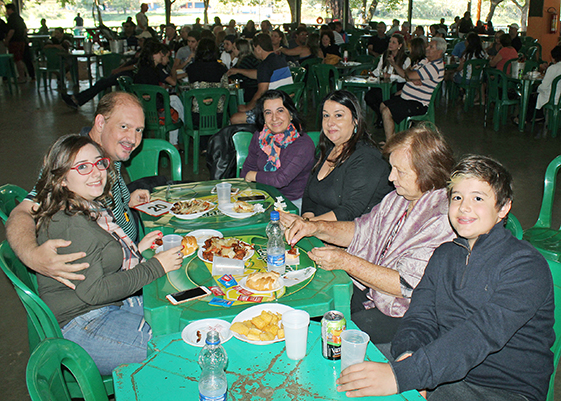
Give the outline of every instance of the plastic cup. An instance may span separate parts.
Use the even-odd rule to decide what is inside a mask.
[[[180,246],[182,242],[183,236],[175,234],[169,234],[167,235],[166,235],[162,238],[163,242],[163,250],[166,251],[172,248]]]
[[[345,370],[349,366],[363,362],[365,357],[367,346],[370,340],[370,338],[368,334],[359,330],[345,330],[341,335],[341,371]]]
[[[306,355],[308,328],[310,317],[307,312],[300,310],[293,310],[283,313],[282,319],[285,335],[285,342],[287,355],[289,359],[296,360],[300,360]]]
[[[220,206],[225,205],[230,203],[231,199],[231,185],[232,184],[223,182],[216,185],[216,186],[218,201],[218,202]]]

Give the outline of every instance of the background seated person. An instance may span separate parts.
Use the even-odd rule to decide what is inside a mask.
[[[308,37],[309,35],[307,29],[304,27],[299,27],[296,31],[295,41],[297,46],[289,49],[282,47],[279,49],[282,54],[289,56],[297,57],[296,61],[301,63],[306,60],[312,58],[317,57],[317,53],[313,52],[311,48],[308,43]]]
[[[302,237],[313,236],[334,245],[311,250],[308,254],[323,270],[344,270],[352,277],[355,284],[351,305],[351,317],[360,329],[368,333],[373,344],[386,344],[391,341],[409,305],[411,294],[423,275],[426,265],[434,250],[444,242],[453,239],[453,234],[447,215],[447,203],[445,187],[454,163],[452,152],[442,135],[421,125],[399,133],[390,138],[384,149],[391,166],[389,180],[393,182],[396,190],[390,193],[368,213],[352,221],[306,221],[302,219],[294,219],[286,213],[281,213],[281,223],[290,228],[284,232],[288,244],[296,244]]]
[[[355,95],[345,90],[340,90],[327,95],[320,107],[323,111],[322,126],[319,145],[320,156],[310,175],[303,197],[302,210],[302,217],[312,220],[351,221],[370,211],[377,204],[394,188],[388,182],[389,166],[366,130],[366,126],[358,100]]]
[[[442,56],[446,49],[446,40],[437,37],[432,39],[426,51],[426,59],[420,62],[414,70],[410,69],[404,70],[396,64],[392,64],[400,76],[404,77],[407,81],[402,90],[400,96],[394,96],[387,101],[383,102],[380,107],[382,114],[386,139],[387,141],[394,134],[395,128],[394,124],[398,124],[407,117],[419,115],[426,113],[432,94],[439,82],[443,80],[444,72],[444,65]]]
[[[389,36],[386,35],[386,25],[383,21],[378,22],[376,27],[377,35],[369,38],[368,45],[368,54],[372,56],[377,57],[382,54],[387,50],[389,41]]]
[[[258,89],[257,80],[242,74],[240,70],[251,70],[256,73],[256,69],[260,62],[254,55],[251,49],[250,44],[246,39],[238,39],[234,44],[232,53],[237,60],[236,64],[229,70],[228,74],[230,80],[239,80],[241,88],[244,89],[244,101],[247,103],[251,101]],[[277,31],[273,31],[274,34]]]
[[[498,53],[490,60],[489,65],[501,71],[503,71],[505,63],[509,60],[518,60],[518,53],[515,48],[511,44],[511,38],[508,34],[504,34],[498,38],[501,46]],[[509,66],[508,71],[504,72],[509,76],[511,72],[511,66]]]
[[[314,164],[315,147],[311,138],[304,132],[298,112],[291,98],[285,92],[276,90],[269,90],[260,98],[256,108],[257,118],[257,125],[261,131],[254,134],[250,143],[247,157],[240,174],[248,182],[257,182],[273,186],[279,189],[282,194],[291,201],[300,209],[301,201],[309,174]]]
[[[42,170],[42,177],[37,184],[36,207],[33,213],[38,223],[37,237],[40,245],[50,239],[63,239],[72,242],[70,246],[60,249],[61,253],[86,252],[87,256],[78,260],[90,266],[82,271],[86,279],[74,281],[75,290],[51,278],[39,274],[37,278],[40,296],[53,312],[65,338],[82,346],[90,355],[103,375],[110,374],[115,367],[123,363],[140,362],[146,358],[146,347],[151,335],[149,326],[143,322],[143,299],[132,295],[145,285],[171,271],[178,269],[182,263],[181,246],[158,254],[148,261],[144,261],[140,253],[151,247],[161,232],[151,232],[137,246],[113,220],[113,216],[104,206],[111,203],[110,186],[107,176],[110,160],[102,157],[102,149],[89,138],[76,135],[68,135],[58,139],[46,155]]]
[[[56,48],[62,51],[67,52],[72,48],[72,42],[70,37],[64,33],[63,29],[59,27],[60,28],[55,28],[50,39],[48,39],[44,47],[45,48]]]
[[[319,57],[323,59],[323,63],[335,65],[341,60],[341,54],[339,48],[339,46],[335,44],[335,39],[332,30],[326,30],[321,33],[320,42]]]
[[[392,354],[399,361],[386,364],[368,362],[355,365],[344,370],[338,381],[338,391],[347,391],[354,396],[386,395],[413,389],[430,389],[428,401],[466,400],[483,401],[545,400],[553,367],[553,355],[550,349],[554,342],[554,290],[550,270],[544,257],[527,242],[514,238],[504,225],[512,200],[512,180],[510,174],[497,162],[484,156],[469,156],[456,166],[449,184],[449,219],[458,237],[436,249],[419,284],[413,293],[410,307],[392,343]]]
[[[186,45],[182,47],[177,51],[176,56],[173,67],[174,70],[180,69],[184,69],[187,65],[193,62],[200,37],[200,32],[192,30],[187,34]]]

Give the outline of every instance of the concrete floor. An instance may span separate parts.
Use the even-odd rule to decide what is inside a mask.
[[[536,222],[541,204],[543,188],[543,177],[548,163],[560,153],[561,137],[534,140],[528,129],[526,133],[520,133],[510,122],[498,132],[483,127],[483,111],[476,107],[465,114],[462,102],[451,102],[437,107],[437,123],[448,139],[458,158],[469,153],[485,154],[497,158],[511,171],[515,181],[515,201],[512,211],[524,228],[529,228]],[[34,85],[30,83],[19,86],[19,91],[10,96],[6,85],[0,82],[0,185],[11,183],[30,190],[34,185],[43,153],[54,140],[63,134],[76,133],[84,126],[90,125],[96,105],[95,101],[88,103],[77,112],[67,108],[56,90],[37,93]],[[25,312],[13,288],[4,275],[0,275],[0,373],[3,378],[0,382],[0,399],[8,401],[29,400],[25,384],[25,368],[29,355]],[[205,180],[210,176],[202,159],[200,175],[193,175],[191,167],[184,169],[184,179]],[[561,222],[561,209],[554,208],[554,223],[557,227]],[[382,140],[382,131],[375,131],[375,139]],[[5,239],[4,229],[0,227],[0,241]],[[556,384],[556,393],[561,392],[561,386]],[[555,383],[561,383],[559,376]],[[310,115],[309,122],[315,119]]]

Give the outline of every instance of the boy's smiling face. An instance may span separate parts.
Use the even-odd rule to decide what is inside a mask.
[[[511,207],[511,202],[509,199],[506,204],[498,210],[496,203],[496,196],[491,186],[486,182],[473,177],[459,177],[453,181],[450,201],[449,214],[449,218],[452,225],[458,235],[468,240],[471,249],[479,236],[487,233],[501,220],[507,215]]]

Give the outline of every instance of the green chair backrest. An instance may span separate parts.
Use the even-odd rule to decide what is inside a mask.
[[[548,100],[548,104],[552,106],[553,106],[559,103],[558,100],[558,94],[561,90],[561,83],[558,82],[561,80],[561,75],[555,77],[551,85],[552,90],[550,91],[550,95]]]
[[[461,83],[463,85],[467,85],[468,71],[471,66],[471,74],[469,80],[469,84],[472,86],[480,86],[481,76],[482,78],[483,73],[489,62],[488,60],[482,59],[471,59],[464,63],[463,72]]]
[[[103,72],[103,77],[109,77],[112,71],[120,66],[123,60],[123,56],[118,53],[107,53],[109,54],[104,54],[100,56],[101,60],[101,65]]]
[[[336,84],[339,79],[339,75],[338,70],[334,66],[327,64],[318,64],[311,67],[312,75],[316,81],[317,86],[318,90],[319,99],[322,99],[330,92],[335,89]]]
[[[237,169],[236,173],[236,177],[239,177],[241,170],[246,159],[248,154],[249,145],[253,135],[251,132],[241,131],[234,134],[232,138],[236,152]]]
[[[4,224],[6,222],[11,212],[27,195],[27,191],[15,185],[9,184],[4,185],[0,186],[0,218]]]
[[[201,88],[199,89],[192,89],[183,93],[183,103],[185,110],[185,126],[187,130],[198,130],[200,136],[207,135],[214,135],[218,130],[227,125],[228,121],[228,103],[230,96],[228,89],[222,88]],[[199,109],[199,123],[198,128],[194,126],[192,115],[192,110],[193,100],[197,101]],[[222,97],[224,104],[224,110],[221,121],[218,118],[218,110],[219,102]]]
[[[60,71],[61,59],[59,54],[62,51],[56,48],[45,48],[47,49],[43,49],[43,51],[45,58],[45,65],[48,71]]]
[[[147,138],[142,140],[140,146],[136,149],[127,162],[124,163],[129,177],[132,181],[145,177],[150,177],[158,175],[159,171],[159,161],[161,152],[167,154],[171,162],[170,167],[173,181],[182,181],[182,173],[181,158],[178,150],[167,141],[160,139],[153,139]]]
[[[539,66],[538,62],[535,60],[526,60],[525,64],[524,62],[524,67],[523,74],[525,75],[531,71],[537,70]]]
[[[321,136],[321,131],[310,131],[312,132],[307,132],[307,135],[311,138],[314,143],[315,147],[317,148],[319,144],[320,134]]]
[[[291,67],[290,69],[294,84],[295,83],[300,82],[304,82],[307,70],[303,67]]]
[[[169,93],[163,88],[157,85],[133,84],[131,88],[133,92],[141,102],[143,106],[145,117],[145,131],[160,133],[164,131],[166,132],[179,127],[175,127],[172,120],[171,114]],[[159,114],[157,104],[157,97],[161,96],[163,101],[164,115],[164,124],[162,127],[160,124]]]
[[[515,238],[521,240],[523,236],[523,230],[521,225],[518,219],[511,213],[509,213],[507,219],[505,226],[505,228],[509,230]]]
[[[508,75],[510,76],[511,72],[511,63],[519,60],[517,59],[519,58],[512,58],[514,59],[507,60],[503,66],[503,72]]]
[[[295,82],[295,83],[284,85],[276,89],[285,92],[291,97],[297,108],[300,108],[300,100],[304,91],[305,87],[305,82]]]
[[[322,63],[323,60],[321,58],[317,57],[318,58],[311,58],[304,61],[299,65],[302,65],[300,66],[305,68],[310,66]]]
[[[360,65],[350,69],[348,76],[364,75],[368,75],[369,72],[374,70],[377,66],[377,64],[373,63],[364,63]]]
[[[526,52],[526,56],[527,60],[532,60],[537,61],[538,51],[538,47],[536,46],[530,46]]]
[[[557,156],[552,162],[550,162],[546,170],[544,182],[544,191],[541,208],[539,214],[538,219],[534,227],[551,228],[553,200],[554,200],[556,185],[557,174],[561,165],[561,156]]]
[[[487,76],[488,92],[489,99],[506,100],[508,99],[508,80],[507,76],[504,72],[494,68],[487,68],[485,72]]]
[[[31,355],[26,370],[26,381],[29,393],[32,401],[70,401],[72,398],[64,377],[66,369],[75,377],[85,401],[107,401],[108,399],[99,371],[89,354],[77,344],[62,338],[50,338],[42,342]]]
[[[359,54],[356,58],[356,61],[361,63],[365,63],[372,64],[374,63],[376,59],[374,56],[370,55],[363,54]]]
[[[129,76],[121,76],[117,78],[118,83],[121,90],[122,91],[129,93],[134,93],[132,89],[133,82],[133,78]]]
[[[554,330],[556,338],[551,350],[554,355],[554,370],[551,377],[546,401],[554,401],[554,387],[555,378],[561,354],[561,263],[548,260],[548,263],[552,274],[554,287],[555,316]]]

